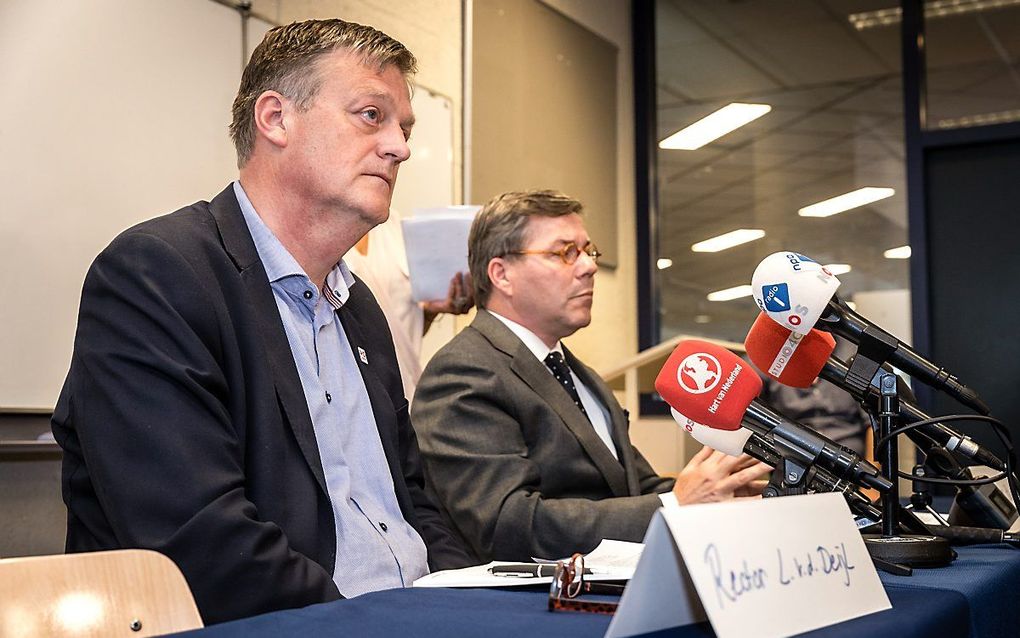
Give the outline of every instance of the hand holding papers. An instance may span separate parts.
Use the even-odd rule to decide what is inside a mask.
[[[447,206],[447,207],[415,209],[414,217],[402,220],[402,226],[412,290],[413,301],[432,301],[445,299],[448,294],[452,277],[458,273],[468,271],[467,252],[468,247],[467,240],[470,226],[480,206]]]

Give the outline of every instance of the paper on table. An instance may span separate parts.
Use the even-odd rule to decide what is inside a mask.
[[[552,583],[552,577],[513,577],[495,576],[488,571],[491,566],[513,564],[517,563],[504,561],[495,561],[488,564],[465,568],[431,573],[413,582],[413,587],[509,587]],[[584,579],[592,581],[616,581],[629,579],[634,572],[644,544],[611,540],[604,540],[599,546],[585,557],[585,566],[594,573]],[[546,560],[536,559],[536,562],[556,562]]]
[[[401,220],[412,291],[413,301],[431,301],[445,299],[449,291],[450,281],[458,272],[468,272],[467,251],[467,239],[471,224],[480,206],[452,206],[432,209],[415,209],[415,217]]]
[[[495,576],[488,571],[494,565],[516,564],[512,562],[500,561],[495,561],[487,564],[465,568],[448,570],[431,573],[412,582],[414,587],[508,587],[551,583],[552,577],[525,577]]]
[[[628,580],[633,574],[645,545],[641,543],[604,539],[596,548],[585,556],[585,566],[593,571],[593,575],[610,576],[615,579]],[[556,560],[533,558],[536,563],[556,563]]]
[[[617,577],[629,579],[633,575],[645,544],[633,542],[606,539],[601,542],[599,546],[585,557],[586,566],[590,566],[595,572],[611,574]]]

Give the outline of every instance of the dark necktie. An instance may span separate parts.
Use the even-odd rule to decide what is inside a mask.
[[[578,393],[572,378],[569,367],[565,361],[563,356],[560,352],[552,351],[547,356],[544,361],[546,365],[553,374],[555,378],[564,388],[585,417],[590,421],[590,418],[582,404]]]

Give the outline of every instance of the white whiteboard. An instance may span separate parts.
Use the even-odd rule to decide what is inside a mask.
[[[420,85],[415,87],[411,102],[416,119],[410,140],[411,157],[400,166],[391,206],[399,211],[404,218],[411,217],[415,208],[447,206],[455,203],[454,195],[453,111],[451,99]]]
[[[238,174],[227,126],[242,67],[240,15],[212,0],[0,0],[0,141],[0,409],[52,410],[68,368],[82,282],[92,260],[118,233],[136,223],[215,195]],[[412,157],[401,166],[393,205],[408,216],[415,207],[454,203],[453,114],[450,99],[417,86],[412,101],[417,121],[411,140]],[[254,48],[271,25],[249,18],[249,47]],[[429,335],[453,334],[434,326]]]
[[[0,199],[0,408],[52,409],[68,367],[82,281],[90,262],[119,232],[137,222],[216,195],[236,174],[235,156],[227,130],[241,69],[241,19],[236,11],[208,0],[0,0]],[[248,36],[253,44],[259,42],[270,25],[250,19]]]

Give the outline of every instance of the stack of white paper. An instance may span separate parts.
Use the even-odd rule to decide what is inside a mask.
[[[412,291],[413,301],[428,301],[441,300],[447,297],[451,280],[458,272],[468,272],[467,241],[471,223],[481,206],[446,206],[448,207],[414,209],[414,217],[401,220]]]

